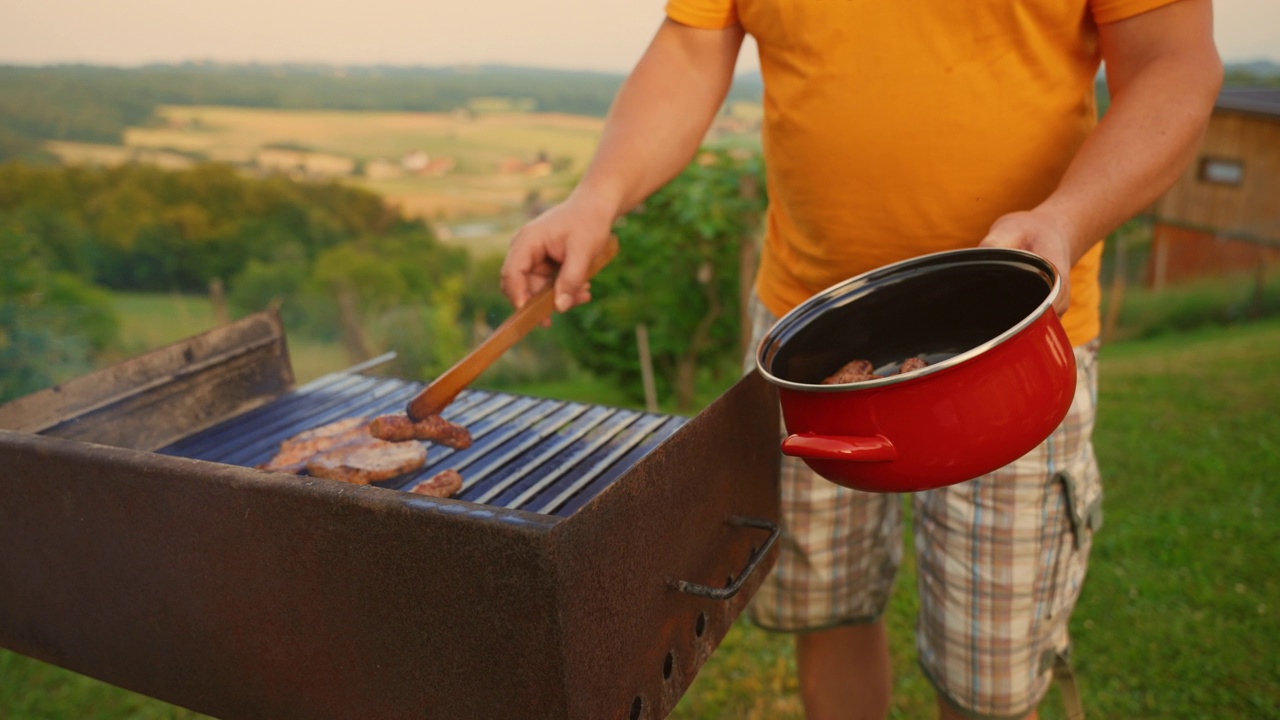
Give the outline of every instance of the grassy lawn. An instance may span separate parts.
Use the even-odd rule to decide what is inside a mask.
[[[1077,670],[1090,718],[1280,718],[1280,573],[1276,573],[1276,548],[1280,546],[1280,488],[1273,479],[1280,467],[1280,321],[1272,320],[1228,329],[1216,328],[1114,344],[1103,349],[1101,367],[1101,413],[1095,443],[1106,481],[1105,524],[1095,540],[1090,576],[1073,621]],[[783,720],[802,717],[789,639],[752,628],[741,621],[705,667],[672,717],[683,719]],[[186,718],[199,716],[0,650],[0,718]],[[896,667],[895,718],[929,718],[934,710],[931,690],[915,664],[912,632],[915,611],[914,566],[905,562],[888,616]],[[521,392],[602,402],[622,402],[608,387],[563,384],[525,387]],[[202,322],[199,308],[175,327],[163,331],[158,320],[125,332],[129,336],[184,330]],[[1052,696],[1041,711],[1046,720],[1064,717]]]
[[[103,359],[107,362],[115,362],[172,343],[213,328],[216,323],[211,303],[207,297],[175,294],[135,293],[117,292],[112,295],[120,323],[120,346],[116,353]],[[317,342],[289,336],[287,342],[298,385],[328,373],[354,365],[336,344]]]

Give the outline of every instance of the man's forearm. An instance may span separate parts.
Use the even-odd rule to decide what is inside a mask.
[[[1212,42],[1210,9],[1207,0],[1184,0],[1102,30],[1103,50],[1108,62],[1108,80],[1113,93],[1113,104],[1071,163],[1058,188],[1040,208],[1071,220],[1071,261],[1075,261],[1097,241],[1149,205],[1173,184],[1194,154],[1221,84],[1222,66]],[[1152,47],[1145,47],[1144,39],[1158,38]],[[1172,17],[1158,17],[1167,11]]]
[[[623,85],[611,109],[597,151],[575,193],[590,195],[596,202],[607,204],[615,215],[625,213],[681,171],[697,151],[730,86],[743,31],[737,27],[715,30],[695,29],[666,20],[647,51]]]

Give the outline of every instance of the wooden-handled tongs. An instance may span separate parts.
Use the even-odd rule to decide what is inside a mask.
[[[536,293],[489,336],[462,359],[432,382],[408,403],[406,411],[411,420],[419,421],[430,415],[438,413],[451,403],[455,397],[505,352],[535,327],[551,316],[554,309],[554,284],[553,280]],[[617,237],[611,236],[608,244],[589,269],[588,279],[598,273],[618,252]]]

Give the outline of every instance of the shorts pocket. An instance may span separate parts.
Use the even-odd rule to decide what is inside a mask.
[[[1091,534],[1101,528],[1103,519],[1102,504],[1103,495],[1097,465],[1089,448],[1088,457],[1071,469],[1056,472],[1053,477],[1053,484],[1061,484],[1064,495],[1074,540],[1075,549],[1080,549],[1082,542],[1082,535],[1086,530]]]

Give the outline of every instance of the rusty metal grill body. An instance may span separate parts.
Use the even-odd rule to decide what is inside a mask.
[[[263,314],[0,408],[0,495],[0,646],[221,718],[411,718],[603,720],[666,717],[739,614],[773,560],[768,529],[777,516],[777,419],[774,389],[753,373],[691,420],[483,391],[465,392],[445,414],[470,426],[476,442],[464,452],[431,447],[426,467],[415,477],[365,487],[255,470],[285,436],[342,417],[400,410],[419,384],[352,373],[338,374],[294,390],[279,319]],[[459,469],[467,483],[455,500],[419,496],[399,490],[447,466]]]

